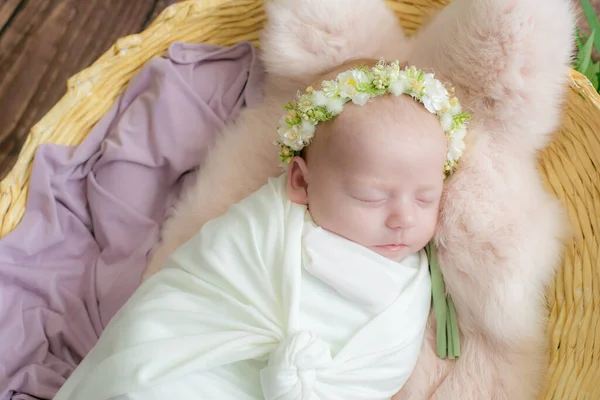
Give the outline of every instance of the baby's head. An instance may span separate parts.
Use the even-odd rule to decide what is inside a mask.
[[[369,248],[386,257],[397,261],[420,250],[431,240],[436,228],[448,153],[446,136],[438,117],[408,95],[384,95],[372,99],[364,105],[346,104],[342,113],[327,121],[319,123],[309,146],[304,148],[301,155],[292,158],[288,168],[288,195],[292,202],[307,205],[315,223],[323,228]],[[319,79],[329,79],[353,66],[343,65]]]

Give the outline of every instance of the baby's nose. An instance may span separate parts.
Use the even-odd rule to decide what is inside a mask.
[[[415,225],[416,221],[414,210],[412,206],[406,204],[393,210],[389,215],[387,219],[386,224],[389,228],[396,229],[407,229],[412,227]]]

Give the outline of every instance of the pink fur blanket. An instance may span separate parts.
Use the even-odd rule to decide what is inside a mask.
[[[407,38],[384,0],[354,0],[350,8],[345,0],[274,0],[267,3],[268,20],[262,38],[263,58],[268,74],[263,105],[246,111],[219,136],[194,186],[180,201],[175,215],[164,225],[162,242],[146,272],[147,277],[159,268],[166,256],[208,221],[265,183],[268,176],[279,175],[277,152],[272,143],[282,104],[292,98],[295,91],[310,83],[317,75],[353,57],[398,59],[435,72],[437,76],[450,81],[473,118],[467,137],[467,150],[458,170],[447,183],[442,205],[440,224],[435,237],[445,282],[457,308],[463,346],[461,357],[457,361],[440,360],[435,353],[435,322],[432,318],[416,369],[396,399],[535,399],[539,394],[546,364],[544,288],[552,278],[560,260],[567,225],[559,203],[545,191],[536,169],[536,153],[548,144],[559,122],[571,57],[574,17],[569,0],[501,0],[454,0],[413,38]]]

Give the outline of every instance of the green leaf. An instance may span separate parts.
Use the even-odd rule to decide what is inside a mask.
[[[590,29],[590,31],[595,31],[600,32],[600,23],[594,9],[588,0],[580,0],[584,13]],[[594,39],[594,46],[596,50],[600,52],[600,35]]]
[[[585,72],[586,77],[589,79],[595,89],[597,90],[599,83],[598,78],[598,74],[600,74],[600,62],[596,62],[590,64]]]
[[[576,28],[576,34],[575,39],[578,50],[578,52],[581,51],[584,45],[584,42],[587,41],[587,36],[578,28]]]
[[[594,29],[590,35],[586,43],[583,48],[578,54],[577,59],[575,65],[578,72],[585,74],[586,71],[590,63],[591,59],[592,46],[595,36],[596,31]]]

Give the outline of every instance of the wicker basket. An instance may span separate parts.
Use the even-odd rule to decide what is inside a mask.
[[[540,167],[549,188],[567,205],[571,223],[577,233],[567,249],[564,264],[548,293],[550,322],[547,332],[552,344],[549,356],[549,366],[543,399],[600,399],[600,277],[599,244],[600,221],[600,97],[582,75],[572,71],[567,106],[562,130],[552,145],[540,158]],[[31,131],[14,168],[0,184],[0,235],[5,235],[17,225],[24,212],[30,171],[35,150],[40,143],[49,142],[67,145],[78,145],[106,111],[136,71],[152,57],[163,53],[172,41],[206,42],[227,45],[249,40],[258,46],[258,35],[265,18],[261,0],[200,0],[178,3],[168,8],[142,33],[120,39],[90,67],[69,79],[67,93]],[[387,0],[408,32],[416,30],[425,16],[445,4],[448,0]]]

